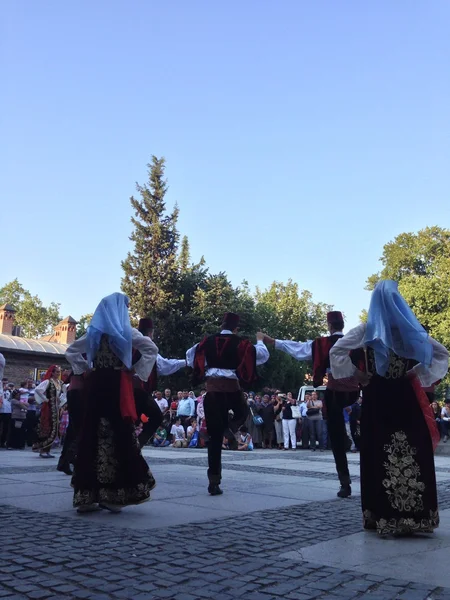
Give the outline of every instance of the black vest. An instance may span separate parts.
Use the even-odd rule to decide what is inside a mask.
[[[238,347],[242,340],[239,336],[232,334],[215,334],[207,338],[204,343],[204,348],[206,363],[208,368],[227,369],[236,370],[240,363],[238,353]]]

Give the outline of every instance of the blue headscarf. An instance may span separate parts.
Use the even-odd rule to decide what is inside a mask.
[[[132,362],[132,328],[130,322],[128,310],[129,300],[126,295],[119,293],[113,293],[102,300],[96,309],[89,326],[87,330],[87,362],[91,366],[99,347],[102,335],[107,335],[109,338],[109,344],[111,349],[127,368],[131,368]]]
[[[398,290],[398,284],[391,280],[383,280],[378,283],[373,292],[369,309],[364,344],[372,348],[375,354],[376,370],[379,375],[385,376],[389,363],[389,352],[393,351],[398,356],[409,359],[413,359],[427,367],[431,365],[433,354],[433,348],[428,338],[428,334],[420,323],[407,303]]]

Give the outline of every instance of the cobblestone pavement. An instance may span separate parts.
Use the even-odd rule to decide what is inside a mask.
[[[195,523],[148,529],[144,518],[139,528],[128,528],[122,524],[128,518],[126,511],[107,522],[99,522],[74,513],[61,515],[11,506],[6,498],[0,506],[1,521],[0,540],[0,600],[61,600],[65,598],[83,598],[91,600],[127,599],[134,600],[168,599],[185,600],[216,598],[222,600],[241,598],[248,600],[313,599],[336,600],[363,598],[374,600],[404,599],[409,600],[450,600],[450,576],[447,586],[396,578],[394,569],[385,575],[366,573],[353,569],[350,563],[344,569],[302,559],[302,551],[330,541],[352,539],[347,537],[361,533],[359,497],[344,501],[336,499],[317,502],[305,502]],[[333,475],[329,471],[330,455],[322,455],[307,465],[310,470],[305,469],[306,456],[281,457],[276,453],[255,453],[242,459],[230,454],[226,457],[224,477],[247,472],[250,481],[256,472],[307,478],[325,484]],[[161,466],[157,484],[164,485],[164,466],[179,467],[180,475],[184,469],[204,467],[204,454],[189,455],[184,452],[165,458],[163,451],[148,458],[152,467]],[[5,477],[52,472],[51,466],[16,465],[2,466],[3,452],[0,456],[1,487],[9,484]],[[441,510],[450,509],[450,478],[439,483]],[[277,464],[281,459],[299,470],[281,469]],[[298,551],[298,558],[286,557],[291,551]],[[167,473],[168,485],[174,478],[173,472]],[[123,520],[120,529],[113,524],[116,519]],[[366,533],[367,539],[373,539],[375,534]],[[447,467],[440,465],[442,472],[448,472]],[[213,504],[216,499],[205,496]]]

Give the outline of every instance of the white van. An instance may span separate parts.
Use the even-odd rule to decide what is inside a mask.
[[[326,389],[326,386],[320,386],[316,388],[313,386],[302,386],[299,391],[297,401],[298,406],[302,401],[303,403],[305,396],[306,393],[310,393],[315,391],[319,393],[320,396],[322,396]]]

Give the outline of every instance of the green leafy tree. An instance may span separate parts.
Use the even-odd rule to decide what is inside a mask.
[[[426,228],[416,233],[403,233],[397,236],[393,241],[386,244],[383,249],[383,253],[380,259],[383,266],[382,271],[373,275],[368,278],[366,289],[372,290],[380,279],[392,279],[399,282],[410,276],[425,277],[435,276],[442,269],[441,260],[450,258],[450,230],[435,226]]]
[[[366,288],[371,290],[380,279],[392,279],[398,282],[400,291],[412,308],[420,322],[429,329],[430,334],[448,347],[450,343],[450,230],[435,226],[426,228],[416,233],[403,233],[384,246],[383,254],[380,260],[383,265],[382,271],[369,277]]]
[[[256,289],[256,318],[261,329],[265,331],[272,337],[280,339],[289,339],[297,341],[306,341],[326,333],[326,314],[332,307],[326,304],[313,302],[311,293],[305,290],[300,291],[297,284],[290,280],[286,283],[273,282],[269,288],[263,291]],[[278,351],[271,350],[271,359],[261,369],[266,385],[272,388],[281,388],[287,391],[296,391],[305,382],[305,377],[310,371],[311,364],[297,361],[291,357]]]
[[[167,191],[167,183],[164,177],[165,171],[165,159],[153,156],[152,161],[148,166],[148,182],[142,186],[136,185],[140,198],[131,197],[130,202],[135,214],[131,220],[134,227],[130,239],[134,244],[134,248],[122,263],[124,274],[122,281],[122,289],[130,298],[130,312],[134,321],[143,316],[151,315],[158,321],[158,329],[163,339],[170,334],[171,314],[175,307],[177,300],[179,270],[178,261],[178,247],[179,235],[177,229],[178,208],[176,206],[171,213],[167,213],[165,198]]]
[[[238,287],[233,286],[225,273],[210,274],[203,258],[196,264],[191,263],[188,238],[184,236],[180,248],[177,228],[178,208],[167,214],[165,202],[167,184],[164,178],[165,160],[152,157],[152,162],[148,167],[148,181],[144,186],[137,185],[139,198],[130,198],[134,214],[132,221],[134,228],[130,238],[135,247],[122,263],[123,272],[122,289],[130,298],[132,321],[137,322],[138,317],[151,316],[155,324],[155,340],[163,356],[183,358],[186,350],[206,335],[218,331],[225,311],[232,311],[241,314],[241,333],[254,339],[256,330],[263,328],[276,336],[302,340],[324,332],[327,305],[313,303],[310,292],[299,292],[298,286],[290,281],[286,284],[275,283],[266,291],[253,294],[245,281]],[[278,387],[285,385],[296,386],[302,385],[307,367],[280,353],[276,353],[265,370],[268,384]],[[160,383],[174,390],[186,388],[189,383],[188,371],[181,371]],[[79,328],[80,333],[86,327],[82,317]]]
[[[12,305],[16,309],[15,318],[15,324],[21,327],[23,336],[30,338],[36,338],[51,333],[53,327],[59,323],[61,319],[59,312],[60,305],[53,302],[46,307],[38,296],[32,296],[30,292],[23,287],[17,279],[15,279],[0,288],[0,305],[7,303]]]
[[[77,339],[81,337],[85,334],[94,314],[92,313],[87,313],[89,314],[82,315],[79,320],[77,325],[76,336]]]

